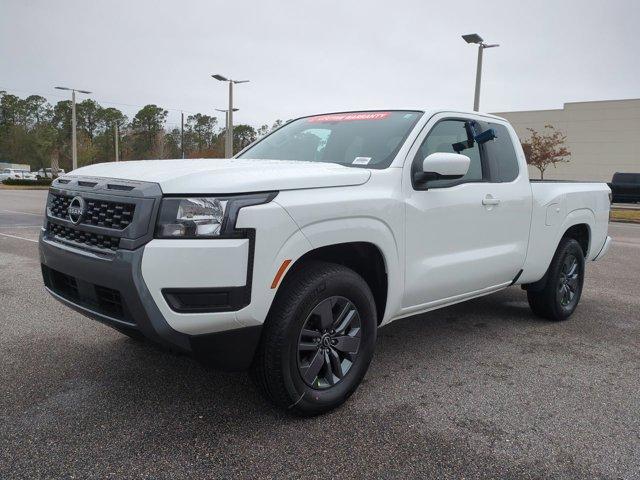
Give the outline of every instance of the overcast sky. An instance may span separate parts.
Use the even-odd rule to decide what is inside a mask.
[[[516,110],[560,108],[564,102],[640,97],[640,57],[639,48],[640,2],[636,0],[525,1],[334,0],[240,1],[132,1],[0,0],[0,88],[22,96],[34,93],[45,95],[53,102],[66,97],[52,87],[62,85],[91,90],[95,100],[135,106],[115,105],[131,117],[140,105],[154,103],[167,108],[212,114],[214,108],[227,108],[227,89],[209,76],[217,72],[238,79],[251,79],[251,83],[236,86],[235,94],[237,112],[234,123],[262,124],[312,113],[357,109],[446,107],[468,109],[472,108],[477,48],[467,45],[459,35],[476,32],[501,47],[485,51],[481,110],[490,112]],[[179,123],[179,111],[170,111],[169,124]]]

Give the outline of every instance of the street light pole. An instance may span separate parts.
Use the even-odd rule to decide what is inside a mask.
[[[480,36],[474,33],[461,36],[468,43],[478,44],[478,50],[477,63],[475,87],[474,98],[474,104],[473,111],[479,111],[479,106],[481,83],[482,70],[483,52],[484,49],[498,47],[498,44],[485,44]]]
[[[117,122],[114,125],[115,148],[115,161],[118,162],[119,160],[119,130]]]
[[[185,113],[181,112],[181,158],[183,159],[185,158],[184,139],[184,114]]]
[[[72,170],[76,170],[78,166],[77,161],[77,137],[76,128],[77,124],[76,117],[76,91],[82,93],[87,94],[91,94],[91,92],[84,90],[76,89],[65,87],[56,86],[55,89],[71,91],[72,93]]]
[[[227,117],[226,127],[225,150],[225,158],[231,158],[233,155],[233,111],[236,111],[233,106],[233,84],[244,83],[250,82],[247,80],[236,80],[230,79],[219,74],[215,74],[211,76],[216,80],[229,82],[229,104],[226,117]]]
[[[72,170],[77,169],[77,130],[76,107],[76,99],[75,90],[72,90]]]
[[[229,136],[228,134],[230,129],[229,128],[230,123],[229,114],[229,110],[227,109],[214,109],[219,112],[223,112],[225,115],[225,158],[231,158],[232,155],[228,155],[229,151],[227,149],[229,145],[228,140],[229,140]],[[237,108],[233,108],[232,111],[234,112],[240,110]],[[231,146],[232,148],[232,143]]]
[[[225,147],[225,157],[230,159],[233,155],[233,81],[229,81],[229,99],[227,115],[227,127]]]
[[[481,43],[478,47],[477,65],[476,76],[475,88],[474,95],[474,102],[473,111],[479,111],[479,103],[481,84],[482,69],[483,51],[484,49]]]

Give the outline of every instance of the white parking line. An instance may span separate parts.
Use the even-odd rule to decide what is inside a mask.
[[[4,229],[23,228],[40,228],[43,226],[41,225],[0,225],[0,229]]]
[[[35,216],[43,217],[45,215],[26,212],[16,211],[10,210],[6,210],[2,209],[4,210],[0,210],[0,212],[17,214],[21,214]]]
[[[38,240],[35,240],[23,237],[0,233],[0,236],[8,237],[10,238],[19,239],[31,242],[38,243]]]

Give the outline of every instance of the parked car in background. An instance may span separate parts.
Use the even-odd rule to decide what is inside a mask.
[[[25,170],[6,168],[0,171],[0,181],[3,181],[7,179],[21,179],[25,178],[24,174],[32,175]],[[30,175],[29,177],[28,179],[30,179]],[[35,175],[34,178],[35,180]]]
[[[37,171],[37,178],[39,179],[43,179],[47,178],[51,179],[54,178],[53,172],[51,168],[44,168],[46,169],[41,169]],[[66,173],[64,169],[58,169],[58,170],[57,177]]]
[[[617,172],[613,175],[612,182],[608,184],[612,192],[613,202],[625,203],[640,202],[640,173],[625,173]]]
[[[32,181],[36,181],[37,177],[36,173],[28,171],[29,170],[17,170],[19,171],[21,175],[23,180]]]

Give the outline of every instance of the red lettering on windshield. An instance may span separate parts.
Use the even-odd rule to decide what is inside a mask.
[[[308,118],[308,122],[312,123],[331,122],[353,121],[364,120],[381,120],[387,118],[392,112],[356,112],[354,113],[344,113],[321,115]]]

